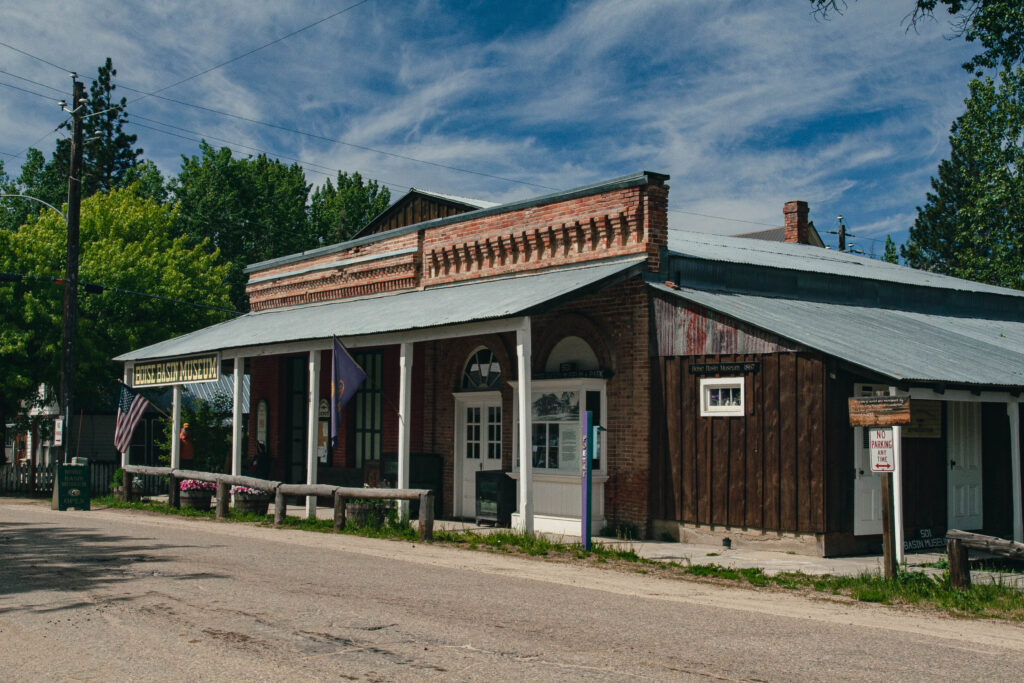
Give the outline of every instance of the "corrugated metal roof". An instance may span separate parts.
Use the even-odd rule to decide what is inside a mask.
[[[429,196],[464,204],[478,208],[489,208],[500,205],[498,202],[494,202],[450,194],[439,193],[416,188],[410,188],[410,192],[414,191]]]
[[[198,399],[209,402],[218,396],[233,397],[233,375],[221,375],[216,382],[188,383],[182,385],[182,400],[185,405],[191,405]],[[171,412],[173,396],[170,387],[147,390],[143,390],[145,397],[164,411]],[[242,412],[248,415],[250,399],[250,375],[243,375],[242,398]]]
[[[653,289],[687,300],[894,379],[937,383],[1024,387],[1024,322],[949,316],[826,302],[761,296],[723,291],[708,291],[685,288],[676,289],[652,282]]]
[[[377,334],[435,327],[524,315],[539,308],[553,306],[584,291],[609,285],[641,272],[646,257],[631,257],[600,262],[590,265],[532,274],[469,282],[395,294],[312,304],[250,313],[228,321],[118,356],[115,361],[167,358],[242,347],[298,341]]]
[[[771,242],[745,238],[670,230],[668,240],[669,251],[683,256],[706,260],[754,265],[763,267],[844,276],[925,287],[948,289],[969,292],[1000,294],[1024,298],[1024,291],[993,286],[888,263],[837,251],[811,248],[807,245]]]

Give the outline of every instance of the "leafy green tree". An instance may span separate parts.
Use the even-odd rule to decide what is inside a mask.
[[[221,283],[227,271],[216,252],[207,253],[205,244],[194,245],[173,235],[176,210],[139,196],[133,187],[87,197],[82,203],[80,281],[223,308],[231,305]],[[59,386],[63,287],[52,282],[64,272],[66,225],[60,216],[49,210],[31,219],[17,231],[0,231],[0,271],[37,277],[14,282],[0,282],[0,368],[0,416],[15,416],[19,402],[33,393],[38,385]],[[113,356],[224,320],[225,313],[195,307],[173,301],[142,297],[115,289],[96,290],[81,286],[76,351],[76,407],[108,406],[122,371],[110,360]]]
[[[302,168],[296,164],[288,166],[263,154],[255,158],[234,158],[229,148],[214,149],[204,141],[200,146],[201,156],[183,157],[181,172],[170,183],[171,192],[178,207],[177,230],[197,243],[206,240],[208,250],[219,249],[224,260],[230,263],[227,282],[232,303],[237,310],[247,310],[244,268],[247,264],[301,251],[315,245],[308,231],[306,205],[309,189]]]
[[[989,77],[971,81],[965,112],[952,125],[950,140],[950,157],[939,164],[937,178],[933,176],[925,207],[918,207],[918,216],[901,251],[904,260],[910,266],[1002,286],[1024,289],[1024,125],[1024,68],[1004,73],[998,87]]]
[[[883,260],[890,263],[897,264],[899,263],[899,259],[897,247],[890,235],[887,234],[884,251]]]
[[[390,205],[390,191],[373,180],[364,182],[360,173],[356,172],[351,175],[339,171],[336,186],[329,179],[314,191],[310,203],[310,230],[318,243],[333,243],[348,240],[371,220]]]
[[[26,159],[21,168],[21,173],[17,179],[3,179],[1,192],[7,194],[21,194],[34,197],[58,207],[67,200],[67,183],[68,165],[66,155],[63,168],[53,160],[49,163],[42,152],[34,148],[29,148],[26,153]],[[0,229],[15,230],[26,222],[30,217],[49,210],[40,204],[21,198],[0,198]]]
[[[1024,60],[1024,4],[1017,0],[915,0],[908,20],[913,28],[924,18],[932,18],[937,8],[944,8],[951,19],[951,23],[955,36],[962,37],[968,41],[981,43],[982,51],[962,67],[979,75],[983,68],[996,68],[1009,69]],[[846,0],[809,0],[815,13],[825,17],[841,13],[847,6]]]

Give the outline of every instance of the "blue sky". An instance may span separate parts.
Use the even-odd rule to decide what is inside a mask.
[[[970,76],[958,66],[973,54],[969,45],[952,38],[945,18],[906,31],[912,0],[852,1],[846,15],[827,22],[812,17],[807,0],[597,0],[590,2],[372,0],[274,45],[160,93],[163,97],[309,133],[305,136],[130,91],[152,92],[279,38],[358,1],[324,2],[162,2],[0,0],[0,41],[91,79],[107,56],[112,57],[138,143],[167,176],[178,173],[181,155],[196,154],[200,137],[244,155],[259,151],[302,162],[313,185],[340,169],[379,179],[400,196],[409,186],[500,202],[532,196],[643,170],[670,173],[670,227],[729,235],[781,224],[784,201],[802,198],[827,243],[841,213],[859,248],[880,253],[886,233],[902,242],[941,159],[947,155],[949,126],[962,109]],[[0,45],[0,81],[47,96],[40,97],[0,85],[0,159],[14,176],[30,143],[49,155],[62,114],[53,100],[70,91],[70,79],[59,69]]]

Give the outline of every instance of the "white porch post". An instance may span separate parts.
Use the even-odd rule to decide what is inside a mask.
[[[902,427],[896,425],[892,427],[895,471],[893,478],[893,499],[894,537],[897,564],[901,565],[904,560],[904,521],[902,487]],[[889,387],[890,396],[897,396],[897,387]]]
[[[181,412],[182,390],[182,385],[174,384],[172,390],[172,427],[171,450],[171,467],[174,469],[180,469],[180,441],[179,437],[182,426]]]
[[[1020,399],[1014,398],[1007,402],[1007,411],[1009,419],[1009,425],[1011,445],[1011,465],[1013,512],[1013,536],[1015,541],[1024,543],[1024,521],[1022,517],[1021,460],[1020,426],[1019,407]]]
[[[129,464],[128,459],[129,446],[128,448],[121,452],[121,468]],[[130,374],[129,373],[129,366],[125,363],[123,374],[123,383],[128,386],[130,386],[129,383]]]
[[[319,400],[318,392],[320,363],[320,350],[309,351],[309,373],[307,443],[307,484],[317,484],[317,460]],[[315,518],[317,500],[316,496],[307,496],[306,511],[308,517]]]
[[[516,332],[519,389],[518,396],[519,436],[518,440],[519,448],[519,530],[525,533],[532,534],[534,530],[534,521],[532,487],[532,464],[531,375],[531,327],[530,318],[526,317]]]
[[[400,346],[400,382],[398,439],[397,488],[409,488],[410,451],[411,387],[413,356],[413,344],[409,342],[403,342]],[[399,501],[399,513],[402,518],[408,518],[409,501]]]
[[[234,361],[233,382],[233,406],[232,429],[232,475],[237,476],[241,475],[242,467],[242,415],[244,363],[244,357],[235,357]]]

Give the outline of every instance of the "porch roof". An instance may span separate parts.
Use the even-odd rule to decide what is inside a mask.
[[[701,290],[684,287],[677,289],[658,283],[649,283],[653,289],[697,304],[900,382],[1001,387],[1017,389],[1024,387],[1024,322],[999,319],[956,316],[814,300],[764,296],[721,290]]]
[[[564,302],[640,274],[645,270],[646,257],[629,257],[550,271],[466,282],[392,294],[310,304],[248,313],[228,321],[117,356],[114,361],[135,361],[177,357],[209,352],[299,341],[322,340],[337,336],[342,338],[409,331],[526,315],[552,308]]]

